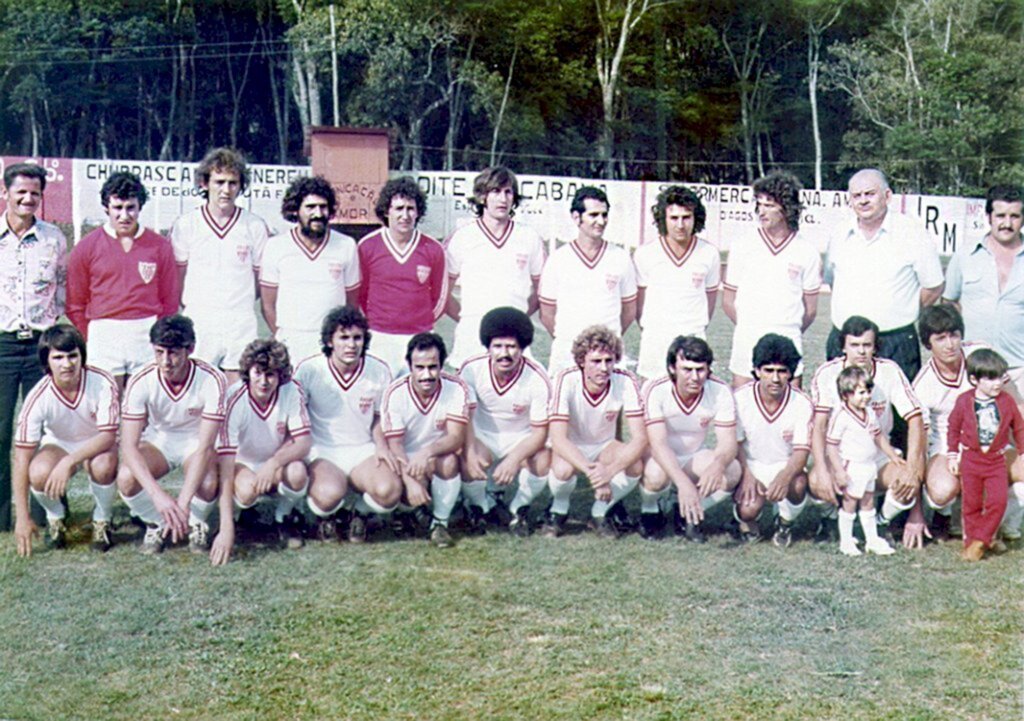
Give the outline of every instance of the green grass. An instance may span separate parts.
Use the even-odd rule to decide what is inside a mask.
[[[700,548],[673,538],[652,545],[633,535],[612,543],[581,532],[556,540],[498,535],[462,539],[449,551],[434,550],[422,541],[388,539],[362,546],[314,544],[290,553],[243,543],[231,565],[218,569],[178,548],[154,558],[140,556],[125,525],[111,553],[92,554],[80,528],[69,551],[38,551],[29,562],[15,557],[11,535],[0,537],[0,719],[158,718],[241,719],[1016,719],[1021,718],[1022,582],[1019,551],[969,566],[959,561],[956,543],[886,558],[846,559],[835,549],[799,541],[785,552],[765,544],[743,548],[720,534]],[[712,344],[725,366],[729,327],[720,315],[711,330]],[[71,499],[76,526],[88,520],[88,498],[78,478]],[[820,359],[826,318],[816,323],[808,357]],[[588,493],[580,490],[573,511],[584,512]],[[813,528],[814,513],[807,513],[798,530]],[[711,519],[720,526],[728,514],[718,508]],[[635,354],[635,328],[627,339]]]

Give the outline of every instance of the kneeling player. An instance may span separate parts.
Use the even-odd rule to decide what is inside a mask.
[[[433,518],[429,540],[437,547],[448,547],[453,542],[447,528],[451,512],[459,496],[461,481],[457,454],[463,449],[469,417],[469,393],[464,383],[457,377],[441,371],[447,355],[443,340],[435,333],[420,333],[410,338],[406,358],[411,373],[390,386],[385,394],[382,413],[385,436],[400,466],[406,501],[410,506],[419,506],[431,501]]]
[[[399,503],[402,489],[396,462],[388,447],[380,425],[382,396],[392,379],[386,362],[367,353],[371,336],[365,316],[355,306],[339,306],[329,312],[322,323],[320,339],[322,355],[306,358],[296,369],[295,378],[305,391],[313,440],[309,466],[310,480],[307,505],[318,519],[316,535],[320,540],[329,540],[337,535],[337,520],[351,488],[355,511],[348,520],[347,537],[350,542],[360,543],[366,540],[368,515],[391,513]]]
[[[740,480],[740,466],[735,460],[737,453],[735,406],[731,391],[725,383],[711,376],[712,350],[704,340],[693,336],[679,336],[670,345],[666,357],[667,376],[648,383],[644,390],[644,410],[650,449],[641,486],[641,533],[647,538],[656,538],[661,534],[662,519],[659,508],[659,500],[668,491],[670,482],[677,488],[679,502],[679,519],[685,522],[685,534],[690,541],[705,543],[702,527],[704,511],[727,499]],[[715,425],[716,445],[714,449],[703,448],[710,425]]]
[[[218,488],[215,457],[215,442],[224,417],[225,379],[219,371],[202,361],[191,358],[195,339],[192,321],[180,314],[157,320],[149,332],[156,360],[130,379],[125,392],[121,441],[122,463],[117,479],[119,491],[133,516],[140,518],[147,526],[142,546],[143,554],[160,553],[167,535],[173,543],[188,534],[190,551],[204,553],[209,545],[208,517],[214,506]],[[180,465],[184,468],[184,483],[176,500],[160,487],[158,480]]]
[[[735,496],[737,513],[745,541],[761,540],[756,520],[766,501],[775,504],[778,512],[773,542],[776,546],[787,547],[791,544],[793,523],[803,509],[806,500],[807,482],[806,465],[810,450],[810,431],[814,411],[811,399],[791,386],[791,381],[802,358],[790,338],[775,334],[767,334],[758,341],[753,350],[753,375],[756,380],[737,389],[734,396],[738,423],[738,437],[742,444],[739,455],[742,477]]]
[[[540,366],[522,354],[533,341],[533,324],[525,313],[509,306],[490,310],[481,320],[480,339],[488,352],[466,360],[459,374],[469,389],[472,418],[462,465],[462,491],[471,504],[471,514],[476,516],[499,508],[486,492],[486,480],[489,474],[497,486],[508,486],[518,478],[518,490],[508,509],[512,516],[510,527],[517,536],[526,536],[530,534],[529,504],[545,486],[550,465],[550,451],[545,448],[551,391],[547,375]]]
[[[622,341],[604,326],[591,326],[580,333],[573,343],[572,352],[576,367],[563,370],[556,380],[550,424],[550,431],[553,454],[549,483],[553,499],[542,534],[555,538],[563,533],[578,472],[588,477],[596,498],[591,511],[591,527],[601,536],[613,539],[619,532],[607,517],[609,508],[624,498],[637,484],[642,467],[641,457],[647,445],[638,381],[631,373],[614,368],[622,355]],[[626,444],[615,439],[620,414],[624,416],[630,439]]]
[[[220,437],[218,452],[221,487],[220,514],[233,517],[234,511],[254,507],[260,496],[276,491],[275,522],[280,537],[289,548],[302,546],[302,522],[292,511],[307,491],[308,475],[304,459],[311,449],[312,441],[304,394],[300,386],[291,380],[290,356],[283,343],[272,340],[255,340],[244,349],[239,360],[242,385],[231,395]],[[223,523],[211,549],[211,559],[215,565],[227,563],[234,541],[234,522]]]
[[[13,474],[14,501],[16,512],[15,536],[19,555],[30,556],[32,536],[36,530],[29,513],[29,491],[45,510],[47,518],[47,543],[53,547],[62,548],[65,542],[65,509],[60,499],[79,465],[84,464],[90,478],[90,487],[94,499],[92,548],[104,552],[111,546],[110,521],[116,488],[114,482],[117,468],[116,435],[120,417],[115,381],[107,373],[86,365],[86,342],[73,326],[60,324],[43,331],[39,341],[39,359],[46,375],[26,396],[17,425]]]

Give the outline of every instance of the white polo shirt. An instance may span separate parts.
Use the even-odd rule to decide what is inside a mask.
[[[838,446],[840,458],[845,462],[871,464],[875,463],[879,450],[875,440],[881,431],[875,414],[868,409],[861,415],[843,403],[831,417],[826,435],[826,444]]]
[[[52,438],[62,446],[73,446],[91,439],[101,432],[118,431],[120,419],[120,411],[117,389],[113,379],[107,372],[85,365],[74,400],[68,399],[57,386],[50,375],[45,376],[28,392],[19,414],[14,440],[16,446],[24,448],[34,448]]]
[[[259,404],[244,384],[234,388],[228,400],[225,420],[218,438],[218,455],[236,455],[237,461],[254,469],[269,460],[287,440],[309,435],[311,431],[304,392],[296,381],[281,384],[265,407]]]
[[[746,457],[750,460],[767,466],[787,463],[794,451],[810,450],[811,427],[814,409],[811,399],[800,391],[787,385],[785,394],[778,408],[770,413],[766,407],[757,382],[750,382],[737,389],[734,396],[738,423],[737,436],[742,443]]]
[[[451,421],[462,424],[469,423],[469,392],[462,380],[456,376],[442,372],[435,392],[429,399],[423,400],[413,390],[411,376],[406,376],[393,383],[384,394],[381,417],[384,434],[387,438],[402,438],[405,450],[409,453],[414,453],[445,436],[447,423]]]
[[[696,397],[686,402],[680,397],[670,376],[665,375],[658,379],[650,381],[644,386],[644,409],[646,426],[662,423],[666,426],[668,444],[679,459],[690,457],[703,447],[709,429],[712,425],[723,428],[736,426],[736,408],[732,393],[728,385],[716,378],[709,377]]]
[[[707,293],[717,290],[720,280],[721,259],[718,248],[696,236],[682,256],[676,256],[663,237],[659,237],[658,242],[642,245],[635,252],[633,258],[636,271],[637,287],[645,290],[642,326],[644,331],[668,331],[674,337],[678,335],[695,335],[703,338],[709,321]]]
[[[130,379],[126,387],[121,416],[126,420],[141,420],[147,423],[146,432],[192,441],[197,435],[203,419],[220,422],[224,420],[226,381],[221,372],[202,361],[192,357],[186,381],[176,392],[167,384],[155,363],[149,364]]]
[[[458,372],[468,390],[474,432],[481,441],[493,451],[499,451],[498,447],[510,448],[530,434],[532,427],[547,427],[551,395],[551,385],[546,373],[538,364],[523,356],[519,367],[505,383],[499,383],[495,375],[489,354],[482,354],[469,359]]]
[[[302,361],[295,370],[294,378],[305,391],[307,408],[315,446],[333,447],[338,446],[357,446],[373,442],[372,429],[375,416],[380,414],[382,396],[392,379],[388,365],[377,357],[367,354],[349,375],[342,375],[325,355],[312,356]]]
[[[568,439],[578,446],[594,448],[602,447],[615,439],[618,418],[621,411],[627,418],[644,416],[638,381],[635,376],[625,370],[613,369],[608,386],[597,396],[592,396],[585,386],[582,370],[578,367],[563,370],[558,376],[555,384],[550,415],[551,421],[564,421],[568,423]]]
[[[893,425],[892,406],[907,421],[921,413],[921,406],[908,381],[899,366],[892,360],[877,358],[873,360],[873,368],[870,372],[874,382],[870,404],[881,429],[887,436],[891,433]],[[834,415],[836,410],[844,405],[839,397],[836,381],[839,374],[845,366],[845,359],[840,357],[819,366],[812,379],[811,396],[815,406],[815,411]]]

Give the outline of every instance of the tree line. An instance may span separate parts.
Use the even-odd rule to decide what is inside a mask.
[[[392,167],[408,170],[471,170],[503,162],[521,172],[716,183],[748,183],[771,169],[789,169],[809,187],[840,187],[852,168],[874,165],[887,170],[895,187],[908,192],[975,196],[994,181],[1024,182],[1024,4],[1017,0],[339,0],[0,0],[0,141],[5,155],[196,160],[212,145],[233,144],[259,163],[302,163],[310,125],[384,126],[392,134]]]

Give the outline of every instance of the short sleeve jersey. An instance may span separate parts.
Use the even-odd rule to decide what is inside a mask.
[[[720,282],[721,261],[718,248],[696,237],[681,257],[675,255],[663,237],[658,242],[642,245],[634,252],[637,286],[645,290],[642,326],[645,330],[667,327],[681,335],[703,335],[709,321],[707,294],[717,289]]]
[[[391,382],[391,373],[386,363],[375,356],[367,354],[350,374],[344,376],[325,355],[312,356],[302,361],[295,370],[294,379],[304,388],[314,444],[320,446],[354,446],[373,442],[372,429],[375,416],[380,416],[382,395]]]
[[[170,434],[197,434],[203,419],[224,421],[226,381],[219,371],[203,361],[192,358],[190,364],[187,378],[182,388],[174,389],[164,380],[157,366],[151,363],[129,380],[126,388],[122,411],[123,418],[127,420],[141,420],[147,422],[147,428],[159,433]]]
[[[361,282],[360,289],[360,304],[366,314],[371,329],[393,334],[412,334],[431,330],[444,311],[448,292],[448,278],[444,249],[438,241],[416,230],[404,248],[400,249],[393,239],[388,229],[384,227],[365,236],[358,244]]]
[[[185,310],[190,317],[247,316],[252,314],[255,295],[255,275],[259,270],[263,252],[269,236],[267,225],[260,217],[242,208],[236,208],[231,218],[222,225],[217,223],[205,205],[177,218],[171,230],[170,237],[178,267],[188,267],[181,296]]]
[[[331,231],[327,240],[312,251],[301,242],[297,227],[288,233],[273,237],[268,242],[262,258],[260,285],[277,289],[276,309],[278,326],[291,330],[318,331],[324,316],[334,307],[345,304],[347,292],[355,291],[360,285],[359,263],[355,241],[349,236]]]
[[[757,227],[756,232],[743,233],[735,238],[730,249],[724,287],[736,293],[735,305],[738,324],[765,329],[765,332],[788,329],[799,332],[804,311],[803,295],[819,293],[821,282],[821,262],[819,254],[812,244],[798,233],[794,232],[779,245],[774,245],[762,229]]]
[[[760,392],[759,383],[748,383],[736,390],[735,399],[738,427],[737,435],[748,458],[759,463],[769,464],[786,463],[794,451],[802,450],[809,451],[813,409],[811,399],[800,391],[788,386],[778,408],[773,412],[769,412]]]
[[[966,370],[966,357],[974,350],[988,346],[981,344],[973,344],[963,343],[962,348],[963,359],[959,373],[954,377],[943,376],[933,358],[923,366],[914,380],[912,388],[920,403],[928,426],[928,447],[930,455],[943,452],[947,437],[949,417],[958,396],[972,389]]]
[[[534,280],[540,277],[545,257],[543,241],[534,230],[516,221],[510,221],[503,233],[498,237],[489,231],[481,219],[454,231],[446,245],[449,275],[459,278],[462,317],[479,318],[495,307],[508,306],[526,312]]]
[[[568,423],[568,439],[575,444],[585,446],[603,446],[615,438],[618,417],[621,412],[628,418],[643,418],[643,409],[638,381],[635,376],[625,370],[613,369],[609,383],[602,392],[595,396],[588,391],[585,384],[582,370],[578,367],[564,369],[559,374],[555,383],[550,416],[550,421],[563,421]]]
[[[426,400],[421,399],[412,388],[411,378],[406,376],[393,383],[387,390],[384,396],[382,411],[382,426],[386,438],[402,438],[407,452],[415,452],[445,436],[447,421],[465,424],[469,423],[469,393],[464,383],[456,376],[442,372],[437,388],[432,396]]]
[[[831,416],[826,436],[826,444],[837,445],[840,457],[845,462],[870,463],[876,459],[878,450],[875,440],[881,432],[876,415],[869,411],[861,414],[844,404]]]
[[[881,429],[887,436],[891,433],[893,425],[892,406],[906,421],[921,414],[920,404],[904,374],[897,364],[891,360],[876,358],[873,363],[872,376],[874,383],[870,405]],[[836,383],[839,374],[844,367],[844,359],[840,357],[819,366],[812,379],[811,396],[817,412],[830,414],[843,405],[840,400]]]
[[[604,241],[595,258],[588,257],[574,241],[564,245],[554,252],[545,266],[541,279],[539,294],[541,303],[557,306],[554,337],[572,339],[582,330],[592,325],[603,325],[618,334],[621,330],[621,304],[636,299],[637,289],[634,265],[626,249]]]
[[[21,408],[16,429],[15,446],[35,448],[45,436],[51,436],[59,441],[71,444],[83,443],[101,432],[114,432],[118,430],[120,418],[118,394],[113,378],[104,371],[86,365],[83,371],[74,400],[67,398],[53,381],[52,376],[48,375],[43,378],[31,389]]]
[[[691,456],[703,447],[710,425],[725,428],[736,426],[736,408],[732,393],[728,386],[717,378],[709,377],[696,397],[685,402],[678,393],[674,383],[668,375],[645,384],[644,393],[645,425],[665,424],[669,446],[678,457]]]
[[[505,436],[519,436],[527,434],[532,426],[547,426],[551,394],[550,383],[546,372],[535,362],[523,356],[518,370],[503,384],[496,379],[489,355],[484,354],[468,359],[458,373],[468,389],[474,429],[487,434]]]
[[[261,406],[251,394],[247,386],[239,385],[229,395],[225,419],[218,441],[218,454],[225,455],[233,454],[242,462],[261,464],[269,460],[287,440],[309,435],[311,431],[304,392],[298,382],[290,381],[279,386],[277,390],[265,407]]]

